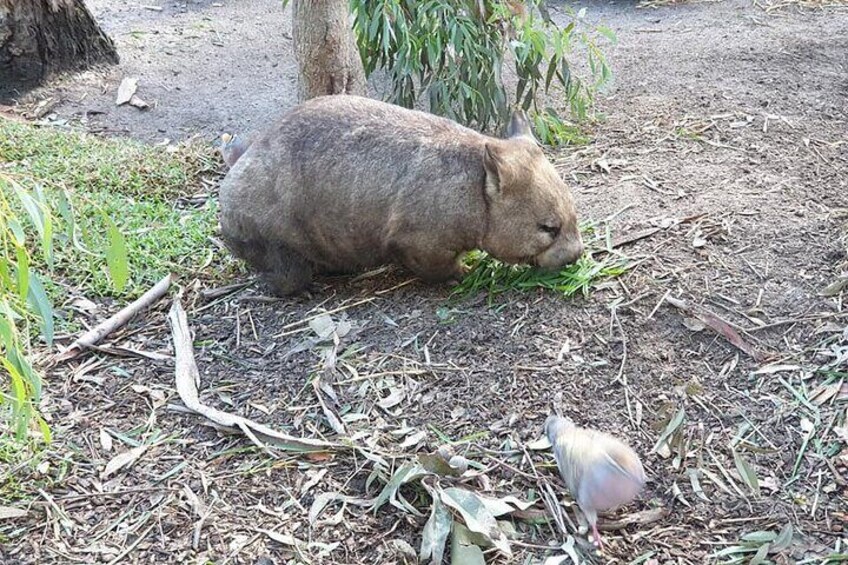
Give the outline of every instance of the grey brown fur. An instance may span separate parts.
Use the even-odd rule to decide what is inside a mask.
[[[511,120],[507,139],[494,139],[437,116],[355,96],[336,95],[314,98],[294,108],[256,137],[236,159],[220,188],[221,232],[229,248],[261,273],[277,294],[290,294],[307,288],[314,273],[352,273],[389,263],[401,263],[425,281],[437,282],[460,278],[464,274],[459,259],[466,250],[481,249],[508,263],[528,263],[555,269],[575,261],[583,251],[572,194],[532,138],[526,119],[519,115]]]

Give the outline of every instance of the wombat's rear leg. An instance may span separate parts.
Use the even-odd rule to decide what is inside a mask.
[[[271,288],[273,293],[279,296],[283,296],[297,293],[306,289],[312,281],[313,271],[312,264],[300,254],[283,245],[269,248],[266,254],[266,267],[260,275]]]
[[[260,273],[261,278],[270,286],[273,293],[279,296],[293,294],[306,289],[312,281],[312,266],[303,256],[284,245],[274,245],[270,242],[254,240],[242,240],[224,236],[225,242],[235,255],[247,262],[253,268]]]

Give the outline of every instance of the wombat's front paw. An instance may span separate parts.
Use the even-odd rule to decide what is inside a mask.
[[[454,286],[460,284],[465,277],[470,271],[470,267],[460,262],[456,266],[452,275],[448,281],[449,286]]]
[[[268,273],[263,276],[264,281],[270,289],[271,293],[275,296],[280,297],[285,297],[295,295],[307,290],[311,282],[311,278],[295,277],[282,277],[277,273]]]
[[[452,287],[461,283],[470,270],[470,268],[458,261],[445,276],[443,280],[445,285],[448,287]]]

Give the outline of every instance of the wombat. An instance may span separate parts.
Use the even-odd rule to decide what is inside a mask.
[[[553,270],[575,261],[584,253],[572,194],[535,141],[524,113],[513,114],[504,139],[486,136],[441,117],[354,95],[332,95],[313,98],[290,110],[245,146],[231,146],[226,159],[233,164],[220,187],[221,236],[233,253],[259,271],[277,295],[287,295],[307,289],[314,273],[337,274],[358,272],[398,262],[427,282],[457,281],[465,274],[460,258],[467,250],[480,249],[509,264],[526,263]]]

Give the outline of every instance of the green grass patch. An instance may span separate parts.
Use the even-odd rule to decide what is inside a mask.
[[[213,261],[216,249],[209,239],[215,232],[217,221],[217,207],[211,199],[199,208],[177,209],[170,202],[155,198],[127,198],[108,193],[90,194],[90,200],[79,203],[76,211],[82,231],[88,234],[85,245],[90,249],[105,249],[109,244],[108,234],[102,227],[101,212],[111,217],[125,238],[129,263],[129,278],[127,294],[132,296],[140,294],[170,272],[181,274],[195,274]],[[63,270],[64,277],[72,284],[100,296],[114,293],[104,261],[99,254],[73,252],[64,257],[62,252],[58,252],[60,265],[74,265]]]
[[[200,205],[180,205],[180,199],[205,190],[200,181],[202,175],[213,176],[217,165],[213,149],[203,144],[186,144],[170,150],[124,139],[102,139],[92,135],[29,125],[0,119],[0,168],[26,191],[40,190],[60,208],[62,197],[70,204],[73,220],[64,232],[55,234],[55,267],[51,270],[36,250],[32,248],[33,268],[49,275],[42,277],[52,300],[60,303],[64,285],[73,286],[93,296],[119,296],[128,300],[142,293],[168,273],[195,274],[214,260],[217,250],[209,239],[217,229],[217,208],[211,199]],[[127,283],[119,292],[112,283],[106,259],[108,249],[117,243],[126,247]],[[117,242],[111,223],[123,237]],[[0,182],[0,190],[10,189]]]
[[[609,242],[608,234],[600,236],[594,226],[586,226],[581,229],[588,252],[575,263],[557,271],[548,271],[525,265],[509,265],[495,259],[481,251],[475,251],[468,254],[465,260],[471,270],[461,282],[453,288],[450,297],[454,300],[467,298],[483,292],[487,293],[490,306],[498,295],[512,291],[523,291],[543,289],[568,297],[578,294],[587,296],[592,288],[604,280],[622,275],[629,269],[630,263],[628,259],[604,248],[604,242]],[[594,259],[592,251],[607,251],[601,259]]]
[[[27,470],[35,467],[34,453],[31,446],[26,442],[16,440],[13,434],[0,434],[0,500],[7,504],[22,500],[26,500],[32,497],[32,490],[21,481],[21,476],[26,473],[14,472],[17,468]]]
[[[73,193],[86,194],[110,193],[141,198],[158,198],[171,200],[194,193],[200,186],[200,174],[213,171],[216,165],[213,149],[199,144],[182,145],[173,151],[126,139],[105,139],[89,134],[30,125],[0,118],[0,162],[11,165],[4,168],[9,172],[17,173],[48,184],[59,184]]]

